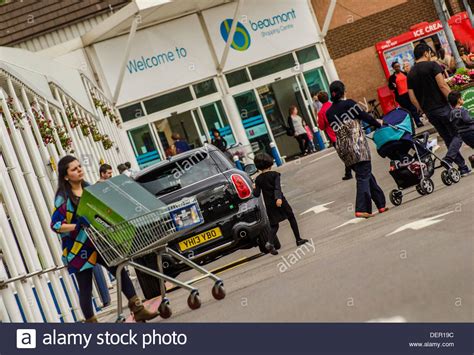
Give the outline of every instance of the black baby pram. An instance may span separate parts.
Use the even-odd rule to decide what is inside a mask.
[[[381,157],[390,159],[390,168],[389,172],[397,184],[397,188],[390,192],[390,201],[395,205],[401,205],[403,196],[403,190],[416,185],[416,191],[421,195],[431,194],[434,190],[434,184],[431,178],[433,176],[435,169],[442,168],[446,169],[441,173],[441,178],[444,184],[448,186],[460,181],[460,174],[458,170],[445,162],[432,151],[428,144],[429,133],[427,132],[420,136],[413,136],[414,129],[411,116],[409,112],[400,108],[396,108],[383,117],[384,125],[375,131],[373,137],[378,152]],[[435,164],[438,160],[439,164]]]

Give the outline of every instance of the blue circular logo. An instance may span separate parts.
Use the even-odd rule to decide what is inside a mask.
[[[238,22],[231,46],[234,49],[240,51],[244,51],[248,49],[251,43],[251,39],[249,33],[242,23]],[[226,43],[231,29],[232,23],[232,19],[226,19],[221,23],[220,28],[221,35]]]

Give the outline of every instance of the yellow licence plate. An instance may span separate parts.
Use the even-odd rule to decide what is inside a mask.
[[[186,239],[180,242],[179,243],[179,247],[181,251],[184,251],[197,246],[205,243],[209,241],[217,238],[223,235],[219,227],[216,228],[212,229]]]

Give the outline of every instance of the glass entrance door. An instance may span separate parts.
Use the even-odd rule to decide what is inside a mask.
[[[289,114],[289,110],[292,105],[298,107],[298,114],[302,117],[309,123],[309,119],[305,104],[304,95],[295,78],[291,77],[286,79],[280,80],[270,84],[262,86],[257,89],[258,94],[274,138],[282,157],[289,158],[300,154],[298,143],[294,137],[289,137],[286,133],[287,122]]]
[[[234,97],[246,134],[252,146],[252,150],[254,153],[263,152],[271,153],[270,145],[271,139],[268,132],[265,120],[259,108],[259,105],[256,97],[253,91],[248,91],[234,96]]]
[[[157,148],[155,143],[149,126],[145,125],[128,131],[128,135],[134,151],[137,162],[140,168],[144,168],[153,164],[161,160],[160,155]]]
[[[179,135],[180,139],[186,141],[191,149],[197,148],[203,146],[203,129],[199,127],[192,112],[189,111],[173,115],[167,118],[154,123],[162,146],[167,157],[173,154],[171,148],[174,142],[172,138],[173,135]]]

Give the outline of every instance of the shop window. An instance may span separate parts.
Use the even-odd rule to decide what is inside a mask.
[[[138,165],[142,168],[146,167],[160,161],[160,156],[159,154],[148,125],[145,125],[138,128],[128,131],[128,135],[134,151]]]
[[[240,70],[226,74],[225,76],[229,87],[232,87],[250,81],[250,79],[246,70],[247,69],[242,69]]]
[[[298,61],[300,64],[309,62],[320,58],[317,50],[316,47],[312,46],[310,47],[296,51],[296,56],[297,54]]]
[[[303,73],[304,75],[305,80],[311,93],[316,93],[323,90],[324,91],[328,91],[328,81],[324,71],[322,67],[316,69],[308,71]]]
[[[259,64],[248,67],[253,80],[284,70],[291,68],[295,66],[295,62],[292,54],[288,54]]]
[[[148,114],[159,111],[193,100],[193,98],[189,87],[187,87],[182,89],[166,94],[144,101],[145,108]]]
[[[140,117],[145,116],[145,114],[140,103],[136,103],[119,109],[120,114],[124,122],[132,120]]]
[[[216,87],[213,79],[210,79],[203,82],[193,85],[193,88],[197,98],[198,98],[218,92]]]
[[[233,133],[226,115],[222,105],[221,101],[217,101],[217,102],[207,105],[201,107],[202,113],[207,126],[209,130],[216,129],[219,131],[221,136],[227,141],[228,145],[231,145],[236,143]],[[212,139],[212,134],[210,131],[209,133]]]

